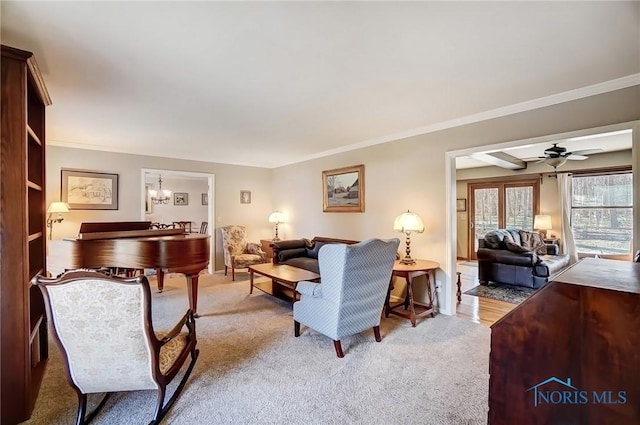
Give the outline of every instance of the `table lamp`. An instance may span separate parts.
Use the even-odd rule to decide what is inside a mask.
[[[270,214],[268,221],[271,223],[275,223],[275,237],[271,240],[275,241],[279,241],[280,240],[278,236],[278,224],[282,222],[284,222],[284,216],[281,212],[277,211],[275,211]]]
[[[46,211],[49,215],[46,222],[46,226],[50,229],[49,234],[49,240],[53,239],[52,238],[53,224],[62,222],[64,219],[60,213],[65,213],[69,212],[69,207],[67,203],[63,202],[52,202]],[[57,218],[53,219],[53,213],[58,213]]]
[[[540,231],[540,233],[545,239],[549,239],[548,236],[548,230],[552,229],[551,219],[551,215],[535,215],[534,220],[534,229]]]
[[[406,256],[399,262],[402,264],[415,264],[415,260],[410,257],[410,236],[411,232],[422,233],[425,228],[422,220],[418,215],[407,210],[407,212],[401,214],[394,220],[393,229],[406,234]]]

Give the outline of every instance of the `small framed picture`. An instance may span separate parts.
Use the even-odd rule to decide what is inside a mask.
[[[204,206],[208,205],[208,193],[202,193],[201,196],[201,204]]]
[[[176,192],[173,196],[174,205],[179,206],[184,206],[188,205],[188,193]]]
[[[241,204],[250,204],[251,202],[251,191],[245,190],[241,190],[240,193],[240,200]]]
[[[467,211],[466,199],[457,199],[456,202],[456,211],[459,212],[463,212]]]

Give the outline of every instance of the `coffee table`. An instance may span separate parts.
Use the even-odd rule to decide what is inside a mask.
[[[250,276],[250,295],[255,287],[270,295],[276,295],[277,291],[276,285],[282,286],[293,291],[292,302],[296,302],[296,287],[298,282],[303,281],[307,281],[318,282],[320,278],[319,274],[303,269],[283,264],[264,263],[248,266]],[[254,284],[254,274],[258,274],[266,277],[272,279],[272,288],[271,292],[260,287]]]

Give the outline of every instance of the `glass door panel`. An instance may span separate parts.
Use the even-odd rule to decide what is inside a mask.
[[[531,231],[533,230],[534,208],[533,195],[534,197],[534,191],[532,186],[522,186],[520,187],[505,187],[505,227],[521,229]]]
[[[496,187],[478,188],[473,189],[473,218],[470,224],[471,226],[470,233],[473,239],[469,245],[473,247],[472,256],[474,258],[478,248],[478,239],[483,237],[489,230],[499,229],[499,189]]]

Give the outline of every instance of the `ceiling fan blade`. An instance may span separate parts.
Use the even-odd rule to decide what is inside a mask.
[[[546,158],[542,157],[538,157],[538,160],[535,162],[533,163],[536,164],[541,163],[545,161]]]
[[[588,155],[594,153],[600,152],[603,150],[600,148],[592,148],[594,149],[577,150],[579,151],[569,152],[566,154],[571,155],[576,155],[581,156]]]
[[[584,160],[588,159],[588,157],[583,155],[577,155],[573,153],[565,157],[566,159],[571,160]]]

